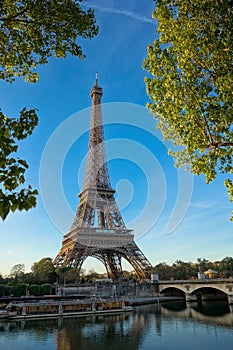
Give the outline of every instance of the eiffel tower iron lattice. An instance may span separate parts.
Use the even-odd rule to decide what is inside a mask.
[[[134,236],[131,230],[127,229],[121,215],[114,198],[115,191],[111,187],[106,158],[102,116],[101,99],[103,94],[102,89],[98,84],[98,76],[96,73],[96,81],[90,93],[92,101],[92,106],[88,154],[84,187],[79,195],[80,201],[71,227],[69,232],[65,234],[62,243],[62,247],[54,260],[54,265],[61,267],[72,267],[80,270],[86,258],[91,256],[100,260],[105,266],[109,278],[116,280],[123,277],[122,264],[122,258],[128,261],[134,269],[140,280],[149,279],[153,268],[150,263],[134,241]]]

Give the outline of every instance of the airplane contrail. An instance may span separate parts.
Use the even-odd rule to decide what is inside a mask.
[[[152,19],[148,18],[145,16],[141,16],[135,13],[128,11],[124,10],[120,10],[112,8],[101,7],[101,6],[94,4],[86,3],[82,5],[85,5],[86,7],[90,7],[94,9],[98,10],[102,12],[105,12],[119,14],[129,17],[133,19],[141,21],[141,22],[155,24],[155,21]]]

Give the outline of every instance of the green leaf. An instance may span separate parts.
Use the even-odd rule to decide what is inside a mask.
[[[207,183],[215,180],[218,174],[233,174],[233,96],[232,92],[233,72],[233,8],[228,1],[190,0],[157,0],[153,17],[158,23],[156,40],[148,48],[148,55],[144,62],[144,67],[150,75],[145,78],[146,90],[152,102],[147,105],[156,120],[156,126],[162,133],[164,138],[172,141],[175,146],[180,146],[176,152],[171,152],[177,166],[188,168],[196,175],[204,175]],[[231,188],[228,182],[228,193],[231,201]]]

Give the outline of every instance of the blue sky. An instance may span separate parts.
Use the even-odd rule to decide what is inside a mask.
[[[65,60],[51,58],[48,65],[39,68],[40,79],[36,85],[26,84],[20,78],[13,84],[1,83],[0,105],[3,111],[9,115],[16,115],[24,106],[37,108],[40,119],[39,125],[32,136],[20,145],[20,156],[26,159],[30,165],[27,175],[27,182],[38,188],[40,194],[37,207],[29,212],[18,212],[9,215],[5,222],[0,222],[0,273],[6,275],[15,264],[24,263],[28,272],[34,262],[48,256],[54,258],[60,249],[63,235],[69,230],[78,202],[77,195],[82,188],[86,159],[91,102],[89,92],[95,81],[95,72],[99,71],[99,83],[103,90],[103,112],[107,153],[112,187],[117,190],[116,199],[127,226],[134,229],[136,242],[153,265],[163,261],[171,263],[179,259],[186,261],[195,261],[199,257],[215,260],[221,259],[226,256],[232,256],[233,224],[229,221],[231,206],[221,177],[207,186],[203,177],[193,177],[174,168],[173,161],[167,154],[168,143],[164,142],[155,127],[154,119],[144,107],[148,100],[145,90],[144,78],[146,73],[142,68],[143,60],[146,56],[146,48],[156,37],[156,24],[150,17],[155,5],[153,1],[130,0],[126,2],[114,0],[99,0],[97,6],[95,1],[83,2],[95,7],[97,20],[100,27],[99,35],[91,40],[79,40],[87,58],[83,61],[69,55]],[[98,271],[104,271],[102,264],[95,259],[88,259],[83,266],[87,271],[93,267]]]

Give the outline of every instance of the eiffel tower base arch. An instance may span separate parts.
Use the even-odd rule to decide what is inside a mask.
[[[76,238],[70,241],[67,237],[64,239],[62,248],[58,254],[54,261],[54,265],[60,267],[72,267],[80,271],[81,268],[85,260],[89,257],[93,257],[101,261],[105,267],[108,277],[115,281],[124,277],[122,267],[122,259],[125,259],[132,266],[140,281],[143,280],[150,280],[152,269],[151,265],[139,248],[133,240],[133,235],[128,233],[124,234],[124,238],[130,241],[126,244],[122,245],[115,244],[114,246],[107,246],[106,242],[110,239],[105,233],[106,241],[101,246],[97,243],[96,246],[91,245],[87,245],[77,242],[83,240],[82,234],[77,234]],[[96,234],[93,237],[96,242],[103,242],[103,237]],[[117,238],[122,241],[122,238],[117,233],[114,238],[117,242]],[[90,243],[91,235],[88,233],[88,239]]]

